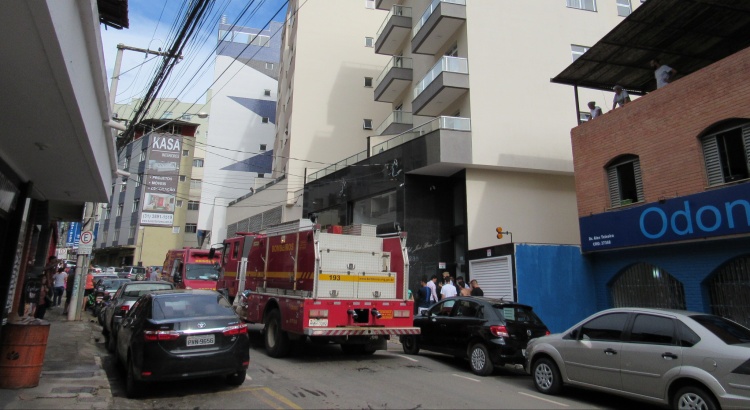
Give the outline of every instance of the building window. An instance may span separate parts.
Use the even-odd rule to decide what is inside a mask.
[[[365,46],[368,47],[374,47],[374,38],[372,37],[365,37]]]
[[[137,174],[135,179],[135,183],[134,185],[136,188],[140,186],[142,182],[143,174]]]
[[[190,184],[190,189],[200,189],[202,185],[202,180],[198,179],[191,179]]]
[[[178,226],[173,226],[172,233],[176,234],[180,233],[180,227]]]
[[[117,217],[122,216],[123,208],[123,204],[118,204],[116,215]]]
[[[365,5],[366,9],[375,9],[375,0],[365,0]]]
[[[123,161],[123,168],[126,172],[128,170],[129,166],[129,158],[125,157]]]
[[[187,157],[185,156],[189,156],[190,153],[189,150],[183,150],[182,152],[182,156]]]
[[[265,89],[264,92],[264,96],[271,96],[271,90],[269,89]]]
[[[269,119],[270,121],[269,117],[262,117],[262,123],[269,123]]]
[[[184,113],[180,118],[181,120],[185,120],[188,121],[192,119],[192,115],[190,114]]]
[[[268,70],[273,70],[274,68],[274,63],[266,62],[265,64],[265,68]]]
[[[251,40],[251,44],[254,45],[264,47],[270,47],[270,36],[262,35],[257,35]],[[273,68],[273,63],[268,63],[266,63],[266,69],[270,69]],[[269,64],[272,66],[269,68]]]
[[[198,201],[188,201],[188,205],[187,209],[190,210],[199,210],[199,206],[200,202]]]
[[[176,200],[175,205],[178,208],[182,208],[183,206],[183,200]]]
[[[457,43],[456,43],[444,53],[445,56],[456,57],[458,57],[458,47]]]
[[[265,152],[267,149],[267,145],[265,144],[260,144],[260,150],[261,152]]]
[[[258,178],[264,178],[265,176],[265,174],[263,173],[259,173],[257,174]]]
[[[364,80],[364,86],[367,87],[372,87],[373,85],[373,78],[371,77],[365,77]]]
[[[372,119],[364,119],[363,122],[363,129],[367,130],[371,130],[373,129],[372,124]]]
[[[197,233],[197,224],[190,223],[186,223],[184,231],[186,233]]]
[[[572,61],[575,61],[580,57],[587,51],[591,48],[589,47],[577,45],[571,45],[572,57]]]
[[[142,150],[139,156],[139,162],[142,162],[146,160],[146,150]]]
[[[161,119],[171,119],[173,114],[171,111],[166,111],[162,114]]]
[[[617,6],[618,16],[625,17],[626,17],[631,14],[632,10],[630,0],[616,0],[617,2]]]
[[[606,167],[611,208],[623,206],[638,202],[643,200],[643,190],[640,165],[638,156],[632,155],[625,155],[617,158]]]
[[[139,209],[140,199],[134,199],[133,202],[132,208],[132,212],[138,212]]]
[[[114,236],[113,241],[115,241],[119,240],[120,233],[120,229],[118,228],[114,230]]]
[[[567,7],[585,10],[592,11],[596,11],[596,0],[566,0],[567,4]]]
[[[193,161],[193,167],[197,168],[201,168],[204,167],[204,159],[200,158],[195,158]]]
[[[709,186],[719,185],[749,178],[748,160],[750,156],[750,122],[739,126],[734,126],[706,136],[701,139],[707,176]]]
[[[120,192],[122,192],[126,191],[127,181],[122,181],[120,185]]]
[[[181,182],[185,182],[186,180],[186,176],[184,175],[180,175],[179,177],[179,181]]]
[[[135,232],[136,228],[135,226],[131,226],[129,230],[129,239],[133,239],[135,236]]]

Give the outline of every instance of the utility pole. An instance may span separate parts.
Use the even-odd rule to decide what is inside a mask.
[[[121,67],[122,57],[124,50],[140,52],[147,54],[162,56],[173,56],[167,52],[157,51],[127,46],[121,43],[117,45],[117,53],[110,89],[110,104],[112,109],[114,109],[116,97],[116,93],[119,81]],[[182,55],[180,55],[175,58],[182,59]]]
[[[81,320],[84,307],[85,282],[88,274],[90,260],[90,256],[93,245],[93,234],[98,206],[96,203],[86,202],[84,208],[83,221],[81,231],[81,238],[79,242],[79,250],[77,256],[77,263],[71,301],[68,307],[68,314],[67,319],[70,321],[77,320]]]

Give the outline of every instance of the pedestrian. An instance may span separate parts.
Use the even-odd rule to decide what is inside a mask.
[[[419,297],[418,305],[418,313],[420,316],[423,312],[428,310],[432,303],[432,297],[433,293],[431,288],[428,283],[427,279],[423,276],[420,281],[421,286],[418,292],[418,299]]]
[[[36,308],[34,315],[34,317],[39,319],[43,319],[47,309],[52,304],[51,291],[48,280],[46,275],[42,275],[41,280]]]
[[[462,296],[470,296],[471,292],[470,287],[465,282],[463,277],[459,276],[456,281],[457,285],[456,284],[457,292]]]
[[[591,119],[593,119],[597,117],[602,115],[602,109],[598,106],[595,105],[597,104],[593,101],[588,102],[588,106],[590,110]]]
[[[652,59],[650,62],[650,66],[654,69],[654,73],[656,81],[656,87],[657,89],[661,88],[672,81],[672,80],[677,73],[677,71],[667,65],[663,65],[660,61],[656,59]]]
[[[455,286],[452,281],[452,278],[449,276],[445,277],[445,281],[441,289],[441,300],[451,297],[455,297],[457,295],[457,291]]]
[[[160,276],[159,273],[158,268],[149,268],[150,270],[149,276],[149,280],[154,281],[158,281]]]
[[[438,302],[437,281],[437,275],[433,274],[430,279],[427,283],[426,286],[430,288],[429,303],[431,305]]]
[[[54,274],[56,273],[61,261],[59,260],[53,255],[48,257],[48,261],[44,268],[44,275],[47,276],[48,283],[52,283]]]
[[[23,316],[34,316],[37,306],[41,285],[40,278],[36,278],[28,280],[25,289],[25,293],[24,297],[25,301],[24,312]],[[44,275],[41,275],[42,278]]]
[[[70,269],[67,276],[66,287],[66,298],[64,310],[63,314],[67,314],[68,312],[72,297],[74,285],[75,285],[75,279],[76,273],[74,269]]]
[[[615,85],[613,89],[615,93],[613,102],[613,106],[612,110],[616,109],[618,106],[623,106],[627,103],[631,101],[628,93],[619,85]]]
[[[65,287],[67,279],[67,275],[64,271],[64,267],[59,267],[57,271],[53,277],[53,283],[54,291],[53,302],[51,307],[60,306],[62,302],[62,297]]]
[[[483,290],[479,287],[478,282],[478,281],[474,279],[475,280],[471,280],[470,285],[471,283],[471,295],[474,296],[484,296]]]

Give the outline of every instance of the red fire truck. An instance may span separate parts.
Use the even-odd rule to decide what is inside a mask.
[[[315,342],[340,344],[344,352],[368,354],[385,349],[387,340],[393,335],[419,334],[419,329],[413,326],[413,301],[407,300],[408,272],[408,260],[405,243],[406,234],[401,232],[387,236],[376,236],[373,225],[356,225],[349,227],[335,227],[340,233],[323,232],[307,218],[270,227],[258,233],[240,233],[224,241],[222,271],[216,288],[228,294],[240,316],[249,323],[264,323],[263,333],[266,349],[271,357],[283,357],[289,352],[290,341],[308,338]]]
[[[162,272],[168,276],[169,280],[173,282],[177,288],[196,289],[208,289],[215,290],[217,281],[219,277],[221,254],[214,251],[186,247],[181,249],[175,249],[167,251]]]

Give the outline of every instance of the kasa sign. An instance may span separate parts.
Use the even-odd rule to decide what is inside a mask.
[[[750,233],[750,183],[735,186],[698,194],[669,199],[660,203],[652,203],[580,218],[582,251],[591,251],[699,239],[721,236]]]

